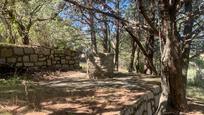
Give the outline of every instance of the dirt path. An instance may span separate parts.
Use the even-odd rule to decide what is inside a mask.
[[[24,85],[20,85],[15,87],[3,88],[0,92],[0,112],[6,112],[14,114],[39,115],[101,115],[119,115],[120,111],[123,106],[131,104],[147,91],[149,88],[154,86],[156,80],[148,79],[144,79],[151,84],[148,85],[140,80],[138,80],[142,78],[139,76],[131,76],[119,77],[111,79],[99,80],[91,80],[87,78],[85,73],[77,72],[64,72],[57,75],[48,76],[44,76],[43,79],[38,82],[34,82],[30,84],[25,82]],[[204,104],[192,103],[195,101],[190,101],[190,112],[186,113],[188,115],[204,115]]]

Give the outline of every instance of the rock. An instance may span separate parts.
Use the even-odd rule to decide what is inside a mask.
[[[64,57],[68,60],[70,60],[72,58],[69,56]]]
[[[90,78],[94,77],[95,78],[107,78],[112,76],[113,74],[114,68],[114,64],[113,60],[114,56],[113,54],[103,53],[98,53],[98,55],[94,56],[94,54],[90,54],[88,57],[87,64],[88,62],[88,69],[87,67],[88,74],[90,77]]]
[[[48,66],[52,65],[51,60],[47,60],[47,64]]]
[[[37,62],[38,58],[38,57],[35,53],[34,55],[30,55],[30,61],[33,62]]]
[[[16,66],[19,67],[23,66],[23,63],[16,63]]]
[[[54,50],[54,54],[63,54],[65,52],[62,50]]]
[[[59,64],[58,64],[54,66],[57,68],[61,68],[63,66]]]
[[[56,61],[52,61],[52,64],[56,64]]]
[[[35,51],[36,54],[45,55],[50,55],[51,54],[51,50],[50,49],[42,48],[39,48],[35,49]]]
[[[66,55],[70,56],[71,55],[71,51],[69,50],[65,50],[64,54],[65,52],[65,56]]]
[[[34,64],[32,63],[24,63],[24,66],[29,67],[34,66]]]
[[[51,50],[49,49],[44,48],[42,52],[43,52],[44,55],[50,55],[51,54]]]
[[[20,56],[24,55],[23,48],[16,47],[15,49],[14,47],[14,54]]]
[[[17,62],[22,62],[22,57],[18,57],[17,60]]]
[[[39,57],[39,59],[37,60],[42,61],[46,61],[47,58],[45,57]]]
[[[47,64],[44,62],[36,62],[35,65],[38,66],[45,66]]]
[[[7,63],[16,63],[16,58],[7,58]]]
[[[61,64],[65,64],[66,63],[65,59],[62,59],[61,62]]]
[[[62,65],[62,68],[65,69],[69,69],[69,65]]]
[[[1,58],[3,59],[0,59],[0,64],[5,64],[6,63],[6,59],[5,58]]]
[[[16,65],[18,67],[25,66],[31,68],[35,67],[38,68],[46,67],[50,66],[55,67],[55,66],[59,68],[60,69],[61,67],[69,69],[75,69],[79,68],[79,57],[76,56],[78,55],[76,52],[69,49],[61,50],[52,50],[47,48],[39,47],[22,46],[10,45],[0,45],[0,63],[1,65],[10,64]]]
[[[24,49],[24,53],[27,54],[34,54],[34,49],[30,47],[29,48],[27,47],[25,48]]]
[[[23,56],[23,62],[29,62],[29,56]]]
[[[69,64],[74,64],[74,62],[75,61],[71,60],[70,59]]]
[[[12,48],[5,48],[1,49],[1,56],[0,54],[1,58],[9,57],[13,56],[13,53]]]
[[[57,61],[61,59],[59,57],[55,57],[56,62]]]

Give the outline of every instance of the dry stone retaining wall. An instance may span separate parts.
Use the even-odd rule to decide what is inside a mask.
[[[159,102],[160,95],[161,91],[161,88],[159,86],[155,86],[150,90],[152,91],[148,91],[137,100],[130,105],[128,105],[121,110],[120,114],[123,115],[154,115],[155,112],[158,106]]]
[[[90,55],[88,56],[87,65],[88,65],[87,69],[87,73],[89,76],[89,78],[96,78],[96,79],[112,77],[114,69],[114,64],[113,60],[114,58],[114,54],[108,53],[99,53],[95,55]]]
[[[42,47],[32,46],[24,46],[10,45],[0,44],[0,66],[4,66],[8,65],[13,67],[17,67],[36,68],[45,68],[49,67],[59,69],[57,68],[62,69],[60,68],[71,70],[80,68],[79,67],[79,54],[75,51],[68,49],[63,50],[55,49],[51,49]]]

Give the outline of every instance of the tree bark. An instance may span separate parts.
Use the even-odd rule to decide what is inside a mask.
[[[103,23],[103,34],[104,38],[103,42],[104,52],[107,52],[105,53],[109,52],[109,41],[108,36],[109,38],[108,34],[109,30],[108,32],[108,27],[107,16],[103,14],[102,13]],[[103,0],[104,3],[106,3],[106,0]],[[106,10],[105,6],[103,9],[104,10]]]
[[[23,32],[22,40],[24,41],[22,41],[24,45],[29,45],[30,41],[29,43],[29,34],[30,33],[26,32],[24,34]]]
[[[116,41],[115,56],[115,63],[116,69],[118,72],[119,64],[119,46],[120,42],[119,44],[120,40],[120,24],[119,20],[116,20]],[[119,3],[120,5],[120,0],[117,0],[116,6],[117,12],[118,17],[120,15],[119,8],[120,10],[120,6]]]
[[[22,39],[22,43],[25,45],[29,45],[30,41],[29,39],[29,35],[30,27],[25,27],[24,25],[20,24],[18,24],[18,32]]]
[[[137,46],[134,40],[132,38],[131,43],[132,41],[132,47],[130,59],[130,62],[128,70],[129,72],[133,72],[135,70],[134,66],[135,54],[135,53]]]
[[[103,29],[104,37],[103,45],[104,49],[104,52],[107,52],[105,53],[109,52],[109,46],[108,33],[108,23],[106,22],[104,22],[104,31]]]
[[[181,52],[179,44],[179,40],[177,31],[176,26],[176,21],[175,23],[176,17],[176,13],[177,13],[176,9],[177,3],[179,1],[165,1],[161,0],[160,3],[160,8],[162,21],[161,25],[162,25],[161,29],[161,33],[163,33],[164,40],[163,43],[164,44],[163,51],[161,57],[162,66],[161,79],[162,92],[161,95],[158,109],[156,113],[156,114],[160,115],[167,114],[174,114],[178,115],[180,111],[184,110],[187,104],[185,93],[185,86],[183,82],[182,69],[182,65],[181,67],[182,61]]]
[[[140,50],[138,46],[136,49],[137,54],[136,52],[136,57],[135,64],[136,72],[139,73],[140,71]]]
[[[89,13],[89,19],[90,25],[89,23],[90,28],[91,38],[91,46],[92,50],[96,53],[98,52],[97,49],[96,34],[95,28],[94,13],[94,12],[90,10],[88,11]],[[92,9],[93,5],[93,0],[88,0],[88,4]]]
[[[153,52],[154,48],[154,33],[152,33],[150,32],[149,38],[148,36],[145,40],[145,46],[147,53],[148,57],[145,57],[144,62],[144,73],[147,74],[157,74],[152,72],[155,72],[153,71],[152,70],[151,66],[154,66],[153,61],[154,50]]]

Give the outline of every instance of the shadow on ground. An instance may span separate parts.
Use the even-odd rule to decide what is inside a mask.
[[[39,81],[40,82],[33,82],[21,81],[20,83],[13,85],[9,84],[5,85],[0,85],[0,112],[9,112],[14,114],[19,113],[26,114],[30,113],[37,114],[34,112],[39,112],[38,115],[42,114],[57,115],[86,115],[105,114],[110,115],[115,114],[119,114],[119,112],[124,105],[132,104],[133,101],[135,101],[147,91],[152,91],[154,86],[158,86],[159,82],[158,78],[151,78],[152,76],[142,77],[145,75],[137,75],[119,74],[112,78],[100,80],[93,80],[87,79],[85,73],[75,73],[71,75],[67,74],[59,75],[56,79]],[[198,109],[203,107],[203,103],[199,105],[196,105]],[[204,113],[203,109],[200,113]],[[192,104],[189,105],[195,107]],[[196,110],[195,108],[191,110]]]
[[[31,111],[38,111],[52,115],[61,114],[59,115],[68,114],[81,114],[86,115],[107,113],[108,114],[119,114],[120,109],[125,105],[130,103],[134,101],[144,93],[144,92],[152,89],[153,84],[149,84],[149,80],[147,86],[147,82],[140,80],[140,76],[137,76],[125,74],[118,74],[113,78],[101,80],[93,80],[87,79],[85,73],[79,73],[81,74],[76,74],[65,76],[67,75],[60,76],[56,79],[48,80],[47,81],[33,82],[22,81],[21,83],[13,85],[1,85],[0,90],[0,103],[1,107],[0,112],[8,111],[14,113],[28,113]]]

